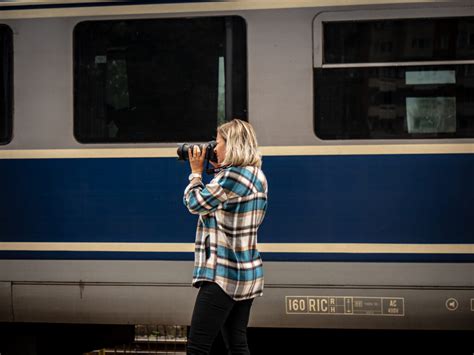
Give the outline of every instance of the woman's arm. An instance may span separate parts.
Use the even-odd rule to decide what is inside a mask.
[[[192,214],[206,214],[216,210],[219,205],[227,200],[227,196],[224,190],[220,184],[221,180],[222,174],[218,174],[208,185],[204,186],[200,177],[193,178],[185,189],[183,201],[185,205]],[[203,167],[205,156],[205,150],[200,150],[198,146],[195,146],[192,152],[190,149],[188,152],[190,166],[192,173],[201,175],[203,171]]]
[[[221,186],[223,173],[221,173],[208,184],[205,187],[199,179],[193,179],[189,185],[185,189],[183,201],[185,205],[192,214],[207,214],[214,211],[223,203],[227,201],[228,197],[223,187]]]

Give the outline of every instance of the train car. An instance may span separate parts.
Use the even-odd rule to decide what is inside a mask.
[[[191,285],[196,217],[189,214],[181,202],[190,167],[176,159],[177,143],[210,141],[218,124],[236,117],[250,121],[257,131],[269,187],[269,208],[259,232],[259,247],[265,266],[265,295],[255,301],[249,327],[265,329],[331,329],[474,330],[474,7],[470,1],[398,0],[312,0],[308,1],[138,2],[95,2],[91,1],[10,3],[0,5],[1,82],[0,151],[0,321],[6,324],[189,324],[196,291]]]

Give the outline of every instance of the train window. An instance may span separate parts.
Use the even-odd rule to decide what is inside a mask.
[[[468,60],[474,58],[474,18],[436,18],[434,19],[376,20],[368,21],[330,22],[324,23],[324,62],[329,64],[344,63],[361,63],[427,61]]]
[[[0,144],[8,144],[12,138],[12,124],[13,98],[12,94],[13,90],[12,81],[13,46],[13,35],[11,29],[5,25],[0,25],[0,46],[2,50],[0,58]]]
[[[314,125],[316,135],[322,139],[408,139],[441,138],[474,138],[474,119],[472,115],[474,94],[474,18],[462,17],[441,19],[333,22],[323,23],[323,43],[322,63],[314,69],[315,104]]]
[[[235,117],[247,120],[247,104],[246,29],[244,20],[236,16],[203,18],[91,21],[83,22],[77,25],[74,31],[74,135],[80,143],[121,143],[207,141],[213,136],[217,125]]]

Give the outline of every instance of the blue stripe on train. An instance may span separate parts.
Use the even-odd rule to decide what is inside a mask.
[[[264,160],[270,191],[267,216],[262,227],[259,242],[275,242],[370,243],[474,243],[474,185],[474,154],[455,155],[323,156],[289,158],[285,161],[277,159]]]
[[[269,182],[269,200],[266,218],[259,232],[259,243],[474,243],[474,154],[454,154],[448,155],[311,156],[281,157],[265,157],[263,166]],[[3,202],[0,206],[0,241],[64,242],[193,242],[197,217],[189,214],[182,204],[182,193],[187,182],[188,166],[171,158],[106,158],[102,159],[42,159],[0,160],[0,188]],[[293,255],[292,260],[301,260],[300,255]]]

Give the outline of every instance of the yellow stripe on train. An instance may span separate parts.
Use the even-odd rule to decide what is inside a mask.
[[[263,146],[259,149],[264,156],[292,156],[333,155],[399,155],[422,154],[474,154],[474,143],[458,144],[396,144],[374,145],[332,145],[298,146]],[[0,149],[0,159],[42,159],[83,158],[146,158],[177,157],[177,144],[173,147],[117,148],[49,149],[11,150],[5,149]]]

